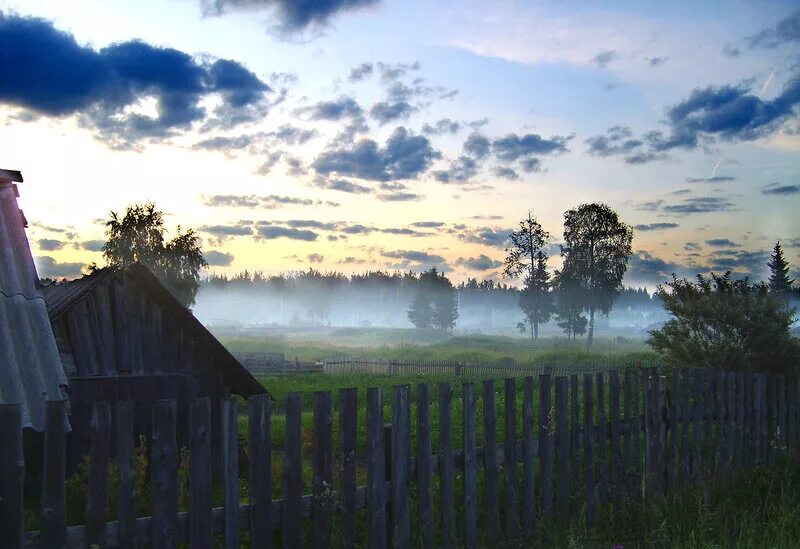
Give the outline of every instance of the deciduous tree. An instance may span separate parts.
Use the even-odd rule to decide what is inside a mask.
[[[178,225],[176,236],[169,241],[165,241],[165,230],[162,212],[152,203],[134,204],[127,207],[123,217],[112,211],[106,225],[107,242],[103,245],[103,256],[109,266],[123,268],[136,263],[141,263],[150,269],[185,307],[193,305],[199,285],[200,270],[207,265],[201,250],[199,238],[191,228],[183,230]]]
[[[581,205],[564,213],[564,235],[565,245],[561,248],[564,259],[563,271],[571,278],[579,282],[583,289],[584,307],[589,313],[587,345],[591,346],[593,342],[595,313],[598,311],[604,314],[608,313],[622,285],[622,280],[627,268],[628,259],[632,253],[632,229],[620,220],[617,213],[604,204],[595,203]]]

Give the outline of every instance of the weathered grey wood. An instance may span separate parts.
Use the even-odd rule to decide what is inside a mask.
[[[285,448],[283,468],[283,542],[286,549],[300,548],[301,542],[302,510],[302,498],[303,494],[302,477],[302,398],[300,393],[292,392],[287,395],[285,408],[286,420]]]
[[[466,548],[476,549],[478,545],[477,512],[477,466],[476,417],[476,403],[473,383],[464,383],[463,388],[462,404],[463,418],[464,456],[464,519],[465,531],[464,544]],[[401,544],[396,547],[406,547]]]
[[[594,441],[595,435],[594,428],[593,405],[593,397],[594,391],[593,382],[593,378],[591,374],[585,374],[583,383],[584,389],[584,456],[585,478],[586,520],[587,528],[591,529],[594,524],[596,512],[595,460],[594,451]]]
[[[250,482],[248,490],[250,509],[250,538],[252,547],[268,548],[272,546],[272,468],[271,397],[267,394],[255,395],[249,399],[249,421],[248,425],[249,459],[249,476]],[[316,449],[316,424],[315,426],[315,451]]]
[[[523,531],[526,536],[530,536],[534,530],[536,508],[535,507],[535,492],[536,488],[535,475],[535,455],[534,422],[533,377],[529,376],[524,379],[523,402],[523,443],[522,447],[523,473],[523,498],[522,521]],[[484,449],[484,455],[494,452],[488,451],[491,447],[487,446]]]
[[[632,467],[631,458],[631,441],[633,433],[631,428],[632,418],[632,389],[631,368],[625,368],[623,375],[623,413],[624,417],[623,422],[626,427],[623,431],[622,458],[623,489],[626,495],[633,493],[633,487],[631,471]]]
[[[777,381],[777,387],[778,393],[777,406],[778,412],[777,425],[778,433],[776,442],[781,451],[787,447],[787,416],[786,393],[786,379],[783,375],[779,375]]]
[[[684,368],[680,370],[681,378],[681,385],[680,404],[681,408],[680,423],[681,430],[680,443],[681,466],[679,472],[679,478],[682,483],[688,482],[691,477],[691,460],[690,437],[689,439],[691,424],[691,386],[690,370]]]
[[[316,391],[313,397],[314,412],[313,421],[313,468],[312,473],[313,507],[312,513],[314,537],[314,546],[318,548],[328,548],[332,542],[333,482],[333,413],[331,393],[326,391]]]
[[[442,536],[442,546],[448,548],[457,547],[456,537],[454,487],[454,467],[452,437],[452,414],[451,410],[452,388],[447,382],[438,384],[439,396],[440,446],[440,499],[443,529]]]
[[[644,416],[643,407],[644,388],[643,381],[643,371],[639,370],[636,374],[634,382],[633,399],[633,404],[634,416],[633,420],[634,426],[634,437],[632,449],[633,471],[632,470],[633,487],[632,496],[638,500],[642,498],[643,490],[642,473],[643,469],[642,454],[642,441],[644,424],[643,423]]]
[[[797,378],[791,376],[787,378],[787,429],[788,445],[790,449],[797,447]]]
[[[609,502],[608,456],[607,442],[608,438],[608,426],[606,416],[605,377],[603,373],[596,373],[595,380],[597,395],[598,431],[596,452],[599,501],[603,503]]]
[[[428,384],[418,384],[417,391],[417,444],[416,465],[418,514],[420,546],[424,549],[430,549],[434,547],[433,535],[434,531],[431,457],[432,453],[429,391]]]
[[[66,504],[65,481],[65,443],[66,405],[64,401],[47,401],[45,406],[44,461],[42,479],[41,521],[40,539],[43,547],[62,548],[66,543]]]
[[[540,503],[541,515],[543,519],[552,519],[553,507],[553,451],[551,443],[551,420],[552,416],[551,383],[550,374],[540,375],[539,390],[539,439],[538,444],[540,463]],[[587,428],[587,432],[591,430]]]
[[[725,455],[725,412],[726,398],[725,375],[722,370],[717,370],[715,378],[715,408],[716,430],[715,434],[716,450],[716,465],[715,469],[717,480],[720,481],[723,475],[726,460]]]
[[[385,483],[386,473],[385,469],[382,388],[368,388],[367,393],[367,511],[368,547],[374,549],[386,547],[386,506]]]
[[[579,379],[577,373],[570,375],[570,414],[571,419],[570,436],[570,494],[577,494],[581,482],[580,477],[580,441],[579,434],[580,424]],[[573,515],[576,509],[577,501],[577,497],[570,497],[572,502],[570,511]]]
[[[86,546],[96,545],[100,547],[106,547],[106,523],[108,519],[109,497],[109,479],[111,423],[110,408],[108,401],[94,402],[90,428],[90,436],[91,440],[86,515]]]
[[[611,370],[608,372],[609,378],[609,389],[610,397],[609,404],[611,435],[611,498],[616,512],[620,511],[622,507],[622,469],[621,442],[622,429],[619,416],[620,412],[620,393],[619,378],[617,370]]]
[[[569,439],[568,435],[567,384],[567,378],[559,376],[555,380],[556,422],[555,442],[556,452],[556,514],[562,520],[568,516],[569,489],[569,454],[568,447]]]
[[[178,456],[176,438],[176,405],[174,400],[158,400],[153,403],[152,412],[151,463],[151,477],[150,481],[152,518],[151,525],[152,547],[160,549],[177,547],[177,484]]]
[[[135,545],[135,535],[136,511],[134,503],[136,475],[135,466],[135,433],[134,429],[135,403],[129,400],[116,402],[116,454],[118,477],[118,542],[120,547],[124,549],[132,549]]]
[[[410,402],[409,395],[410,389],[408,385],[393,387],[392,420],[392,473],[391,477],[392,487],[392,546],[399,549],[409,547],[411,542],[409,504],[410,432]]]
[[[715,410],[714,387],[714,370],[710,369],[705,369],[705,382],[704,386],[705,394],[705,399],[704,416],[705,420],[704,431],[704,449],[706,456],[706,461],[705,468],[710,475],[714,474],[715,454],[715,450],[713,438],[713,429]]]
[[[517,418],[516,407],[516,379],[506,377],[504,385],[504,457],[505,499],[505,520],[506,536],[510,539],[516,539],[519,535],[520,530],[519,513],[519,489],[516,444],[517,438],[516,422]]]
[[[746,428],[745,423],[745,398],[746,384],[745,386],[746,374],[744,371],[738,371],[736,375],[735,406],[735,420],[734,431],[735,447],[733,464],[735,468],[744,468],[744,455],[745,433]]]
[[[699,483],[703,470],[703,460],[704,454],[702,446],[702,426],[703,404],[703,370],[697,367],[694,372],[693,430],[694,440],[692,462],[692,475],[695,483]]]
[[[755,409],[754,413],[755,443],[756,448],[755,455],[755,461],[756,465],[763,465],[765,457],[766,433],[766,405],[765,401],[766,389],[766,375],[761,373],[757,373],[755,383]]]
[[[25,468],[22,439],[22,410],[20,404],[0,404],[0,540],[8,544],[9,549],[22,549],[24,515],[23,510],[23,492]]]
[[[667,451],[668,469],[667,471],[670,488],[677,488],[680,467],[679,463],[680,437],[679,430],[681,409],[680,402],[681,396],[680,373],[677,368],[673,368],[671,372],[669,410],[669,420],[667,436]]]
[[[357,434],[358,418],[357,414],[358,408],[358,391],[354,387],[340,390],[340,416],[341,462],[341,499],[342,539],[344,547],[354,547],[356,542],[356,498],[357,476]]]
[[[778,401],[777,374],[768,374],[768,395],[767,399],[768,421],[767,456],[767,464],[773,467],[776,461],[777,453],[776,448],[778,440]]]
[[[195,400],[191,405],[189,421],[190,427],[189,439],[191,460],[189,506],[189,538],[192,548],[209,549],[213,548],[212,523],[212,507],[211,484],[212,480],[211,461],[211,405],[210,398],[206,397]]]
[[[239,547],[239,528],[237,522],[237,513],[240,503],[240,494],[238,468],[238,414],[235,401],[230,397],[226,397],[222,402],[223,472],[223,493],[225,512],[225,544],[228,549]]]
[[[484,449],[483,456],[484,460],[485,478],[484,501],[485,505],[487,534],[490,543],[495,544],[500,542],[502,534],[501,532],[499,511],[500,507],[498,476],[497,452],[491,450],[497,448],[496,435],[496,410],[495,389],[494,380],[484,380],[483,385],[483,413],[484,435]]]
[[[726,420],[725,431],[726,451],[725,470],[730,472],[734,464],[735,452],[735,440],[736,434],[734,430],[736,410],[735,404],[736,388],[736,372],[726,372],[726,383],[727,387],[726,396]]]

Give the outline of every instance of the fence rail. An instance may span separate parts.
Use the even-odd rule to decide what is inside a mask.
[[[233,354],[238,361],[248,370],[253,374],[264,376],[286,376],[296,374],[322,373],[324,365],[320,362],[314,362],[300,361],[296,358],[292,359],[286,359],[282,353],[262,352],[234,352]]]
[[[584,365],[578,366],[562,365],[530,366],[511,361],[507,363],[471,363],[459,361],[411,360],[385,359],[336,358],[322,361],[322,371],[326,374],[375,374],[398,375],[416,375],[435,374],[475,376],[508,376],[523,377],[547,374],[553,377],[560,376],[591,374],[606,372],[611,368],[603,365]]]
[[[387,546],[470,547],[507,540],[533,540],[542,523],[579,518],[591,527],[601,510],[617,511],[695,483],[714,482],[741,469],[775,464],[780,455],[798,449],[798,378],[774,375],[677,369],[662,377],[653,369],[602,374],[527,377],[520,383],[512,377],[495,387],[495,382],[439,384],[435,391],[425,384],[395,386],[389,396],[380,388],[367,389],[365,416],[359,416],[358,390],[339,391],[336,408],[331,392],[314,393],[311,454],[304,452],[303,403],[300,393],[289,393],[282,414],[274,413],[267,394],[249,399],[248,472],[238,470],[237,405],[232,399],[223,400],[224,506],[212,508],[209,459],[211,408],[208,398],[193,402],[189,416],[191,434],[188,512],[179,512],[175,401],[158,401],[153,407],[150,467],[150,517],[136,517],[130,504],[134,497],[132,402],[97,403],[92,418],[91,456],[85,524],[67,528],[63,454],[65,408],[62,402],[47,403],[40,530],[23,534],[23,482],[25,473],[19,405],[0,405],[0,534],[4,547],[154,546],[171,548],[188,541],[192,547],[212,547],[214,535],[224,536],[226,548],[239,547],[240,533],[248,530],[252,547],[296,547],[313,541],[315,547],[364,545],[373,549]],[[110,441],[116,442],[118,516],[109,516]],[[280,498],[276,499],[271,473],[274,464],[282,463]],[[272,428],[286,426],[282,448],[275,447]],[[247,503],[240,501],[240,478],[247,478]],[[336,411],[339,419],[338,440],[333,440]],[[503,406],[503,421],[498,421],[498,394]],[[366,417],[366,428],[358,424],[358,417]],[[392,426],[383,424],[388,410]]]

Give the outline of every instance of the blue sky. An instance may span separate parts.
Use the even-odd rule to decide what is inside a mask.
[[[102,218],[134,201],[155,200],[167,213],[168,224],[197,228],[216,272],[260,269],[269,273],[309,267],[354,272],[375,268],[419,270],[436,263],[458,280],[471,276],[497,278],[504,236],[530,209],[559,243],[564,210],[584,202],[606,201],[636,230],[628,283],[654,285],[673,272],[687,276],[712,269],[762,277],[773,241],[781,239],[794,266],[800,265],[800,66],[800,10],[791,2],[463,2],[401,2],[390,0],[329,0],[296,4],[285,0],[59,1],[0,1],[0,67],[7,76],[0,84],[1,167],[22,170],[27,180],[20,192],[41,274],[75,276],[82,264],[101,260]]]

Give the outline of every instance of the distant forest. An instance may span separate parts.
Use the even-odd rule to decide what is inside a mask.
[[[307,270],[274,276],[266,276],[259,272],[244,271],[233,276],[212,275],[201,280],[194,311],[201,320],[212,325],[245,326],[265,325],[378,327],[413,328],[407,313],[420,284],[420,273],[373,271],[348,276],[337,272],[324,272],[311,268]],[[519,307],[520,289],[500,282],[471,278],[453,287],[457,297],[458,316],[455,329],[463,333],[515,333],[523,315]],[[597,318],[600,331],[625,332],[630,333],[632,328],[643,334],[648,328],[661,323],[667,318],[659,299],[644,288],[625,288],[619,294],[609,315]],[[543,334],[554,335],[563,333],[554,320],[543,326]]]

